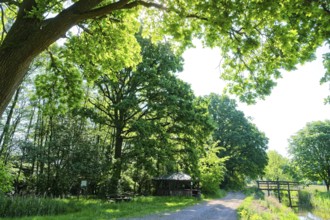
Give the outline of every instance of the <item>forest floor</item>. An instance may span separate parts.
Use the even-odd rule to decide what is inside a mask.
[[[226,197],[219,199],[215,199],[192,206],[183,209],[175,212],[169,212],[137,218],[123,218],[122,220],[126,219],[127,220],[155,220],[159,219],[164,220],[202,220],[206,219],[211,220],[234,220],[238,219],[236,210],[244,199],[245,195],[239,192],[229,192]]]

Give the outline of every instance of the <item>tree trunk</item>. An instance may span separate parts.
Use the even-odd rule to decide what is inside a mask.
[[[10,101],[13,94],[22,81],[33,59],[53,43],[61,37],[74,25],[79,21],[79,16],[74,14],[72,10],[65,10],[58,15],[57,17],[43,21],[41,21],[35,18],[30,18],[24,13],[31,11],[32,6],[20,8],[21,13],[18,14],[17,18],[0,47],[0,115],[1,115]]]
[[[20,163],[18,173],[16,179],[15,194],[19,194],[20,192],[19,182],[20,176],[22,172],[23,166],[23,162],[25,158],[26,154],[26,146],[23,146],[22,149],[22,156],[20,158]],[[25,137],[25,144],[27,144],[32,126],[33,117],[34,117],[35,108],[34,108],[31,113],[31,116],[29,122],[27,131]]]
[[[16,104],[18,100],[18,98],[20,91],[21,88],[19,87],[16,92],[16,94],[12,103],[12,105],[9,111],[5,125],[2,134],[1,132],[0,141],[0,158],[4,152],[5,154],[6,152],[8,143],[10,135],[10,127],[11,121]]]
[[[109,193],[112,194],[118,194],[119,184],[120,178],[121,180],[122,162],[122,153],[123,137],[121,136],[122,134],[122,129],[121,127],[117,127],[115,142],[115,157],[114,155],[115,160],[113,168],[113,174],[111,178],[110,183]]]

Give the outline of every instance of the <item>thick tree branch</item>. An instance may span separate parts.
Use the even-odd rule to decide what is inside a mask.
[[[120,1],[101,7],[95,9],[87,10],[89,11],[84,11],[79,14],[80,19],[84,20],[87,19],[103,16],[109,14],[114,11],[121,9],[127,4],[128,4],[129,0],[120,0]]]
[[[160,10],[169,11],[169,9],[162,5],[157,3],[151,2],[147,2],[138,0],[136,1],[135,1],[125,5],[123,8],[128,9],[134,8],[138,6],[143,6],[147,8],[155,8]]]
[[[123,7],[123,9],[129,9],[134,8],[138,6],[142,6],[148,8],[155,8],[160,10],[167,11],[167,12],[172,11],[178,14],[181,14],[180,11],[174,10],[172,10],[168,8],[163,5],[157,3],[151,2],[139,1],[135,1],[131,3],[130,3]],[[208,19],[204,17],[200,16],[196,14],[186,14],[185,17],[188,18],[194,18],[207,21]]]
[[[17,19],[25,17],[26,13],[30,11],[33,7],[37,6],[37,4],[35,0],[24,0],[19,8],[18,15],[17,14]]]

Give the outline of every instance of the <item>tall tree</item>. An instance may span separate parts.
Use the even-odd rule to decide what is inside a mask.
[[[172,167],[180,168],[186,170],[197,169],[198,150],[193,148],[200,147],[195,143],[200,143],[210,130],[207,123],[207,116],[203,116],[201,112],[196,106],[193,93],[187,84],[176,78],[174,73],[182,69],[182,58],[172,52],[170,44],[166,43],[152,44],[150,40],[137,37],[141,47],[142,62],[134,68],[125,68],[121,70],[114,76],[108,74],[107,58],[92,69],[88,68],[92,73],[105,71],[96,82],[98,94],[89,99],[94,109],[94,119],[108,126],[113,131],[113,148],[111,152],[113,162],[111,171],[110,192],[116,194],[120,187],[119,183],[122,178],[122,170],[130,162],[135,161],[138,167],[144,165],[151,159],[159,164],[150,164],[149,171],[157,167],[161,170],[162,158],[167,157],[167,169],[170,162]],[[189,164],[194,164],[195,168],[191,168]],[[185,159],[189,157],[190,161]]]
[[[297,63],[302,63],[312,59],[316,48],[329,38],[328,26],[330,17],[329,3],[325,1],[300,1],[290,0],[278,2],[257,1],[198,1],[194,0],[184,1],[164,0],[160,1],[122,0],[115,1],[99,0],[81,0],[75,1],[37,0],[0,0],[0,7],[1,19],[0,28],[1,34],[0,43],[0,114],[2,114],[13,94],[21,82],[32,60],[50,45],[60,38],[65,36],[69,29],[75,26],[80,26],[84,31],[89,32],[84,24],[92,20],[99,20],[114,25],[129,16],[135,21],[139,19],[150,29],[146,30],[159,38],[165,35],[170,35],[184,47],[190,45],[193,37],[201,37],[206,45],[211,47],[220,46],[224,59],[224,70],[223,79],[232,80],[229,91],[242,95],[242,100],[251,101],[257,96],[268,95],[275,84],[274,80],[280,77],[279,69],[283,68],[289,70],[293,69]],[[105,38],[120,41],[114,33],[105,33]]]
[[[289,152],[293,157],[293,159],[302,172],[305,177],[311,180],[323,180],[325,183],[328,191],[329,191],[330,181],[330,123],[329,119],[324,121],[317,121],[309,123],[302,129],[289,139]]]
[[[244,113],[236,109],[237,107],[235,101],[226,96],[220,96],[212,93],[208,98],[210,100],[209,109],[210,117],[212,118],[215,128],[213,135],[213,140],[218,142],[218,146],[225,148],[218,154],[220,158],[226,157],[230,158],[226,162],[226,175],[223,183],[221,184],[225,187],[241,187],[244,183],[246,177],[255,178],[263,174],[264,169],[267,164],[267,156],[266,152],[268,140],[263,133],[258,130],[256,126],[247,119],[244,115]]]

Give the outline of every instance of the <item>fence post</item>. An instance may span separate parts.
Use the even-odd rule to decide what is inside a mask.
[[[279,203],[281,203],[281,199],[280,190],[280,184],[278,178],[277,181],[277,187],[278,195]]]
[[[289,201],[289,205],[292,209],[291,193],[290,192],[290,182],[287,182],[288,186],[288,193]]]
[[[267,181],[267,186],[268,196],[270,196],[270,190],[269,181]]]

